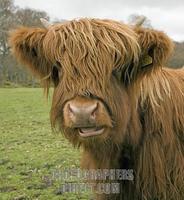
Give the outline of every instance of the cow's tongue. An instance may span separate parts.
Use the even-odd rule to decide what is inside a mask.
[[[91,128],[80,128],[79,131],[80,136],[85,137],[93,136],[98,135],[103,133],[104,129],[105,128],[99,127],[93,127]]]

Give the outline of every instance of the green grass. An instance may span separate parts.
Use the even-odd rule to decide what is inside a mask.
[[[85,193],[81,193],[77,194],[73,193],[64,193],[60,194],[59,189],[64,180],[57,179],[53,178],[53,173],[56,171],[61,171],[67,168],[79,168],[80,162],[80,152],[72,147],[62,136],[62,134],[53,134],[50,126],[49,115],[51,100],[51,94],[48,101],[46,99],[43,95],[42,89],[36,88],[1,88],[0,91],[0,200],[25,200],[29,199],[46,200],[76,200],[78,199],[85,200],[89,199],[89,194]]]

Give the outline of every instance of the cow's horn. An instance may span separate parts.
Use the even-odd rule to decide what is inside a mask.
[[[45,28],[49,28],[52,24],[50,22],[43,18],[40,18],[41,23],[42,23]]]
[[[143,26],[142,25],[146,19],[146,17],[145,16],[141,16],[136,20],[135,25],[137,27]]]

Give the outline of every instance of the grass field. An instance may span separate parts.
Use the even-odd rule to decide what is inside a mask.
[[[72,147],[60,134],[53,134],[50,127],[49,115],[51,96],[48,101],[44,98],[42,89],[22,88],[1,88],[0,91],[0,200],[25,200],[29,199],[37,200],[76,200],[78,199],[85,200],[89,199],[89,194],[85,193],[81,193],[77,194],[73,193],[61,193],[60,188],[63,182],[62,180],[53,178],[53,173],[68,168],[79,168],[80,158],[80,152]]]

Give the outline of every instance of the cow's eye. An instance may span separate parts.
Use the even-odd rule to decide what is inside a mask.
[[[113,69],[112,73],[116,78],[118,81],[121,81],[122,77],[122,70],[119,68],[118,68],[114,70]]]
[[[58,85],[61,75],[61,66],[59,62],[57,62],[53,65],[52,69],[51,78],[53,82],[55,87]]]

